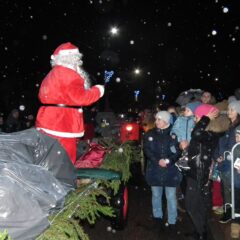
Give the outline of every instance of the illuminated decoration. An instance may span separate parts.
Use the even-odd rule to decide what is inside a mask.
[[[120,129],[120,137],[121,143],[123,143],[127,141],[139,141],[140,139],[140,128],[138,123],[134,122],[127,122],[123,124]]]
[[[135,90],[134,93],[135,101],[138,101],[138,97],[140,93],[140,91],[139,90]]]
[[[114,73],[114,71],[105,71],[104,74],[104,80],[105,84],[109,82]]]

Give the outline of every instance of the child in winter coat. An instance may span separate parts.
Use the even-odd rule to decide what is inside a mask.
[[[186,151],[188,146],[191,139],[191,133],[195,125],[194,118],[194,111],[201,103],[197,101],[195,102],[191,102],[187,104],[186,105],[183,114],[183,116],[179,116],[175,122],[173,126],[171,131],[171,135],[175,135],[177,138],[178,143],[179,141],[179,146],[182,151],[182,157],[177,163],[176,161],[176,166],[181,169],[189,169],[189,166],[187,165],[186,158]]]

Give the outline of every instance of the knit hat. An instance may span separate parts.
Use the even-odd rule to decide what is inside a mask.
[[[81,55],[78,48],[76,46],[69,42],[65,43],[64,43],[57,47],[54,52],[51,56],[51,59],[54,60],[56,56],[64,56],[68,55],[75,54]]]
[[[228,103],[230,103],[237,100],[235,96],[229,96],[228,99]]]
[[[230,103],[229,102],[228,108],[230,108],[234,110],[240,115],[240,100],[236,100],[238,101],[234,101]]]
[[[168,124],[170,124],[171,116],[171,114],[167,111],[159,111],[155,116],[156,119],[161,119],[167,123]]]
[[[196,117],[202,118],[202,116],[204,116],[208,115],[209,112],[212,111],[218,110],[219,109],[214,106],[209,104],[202,104],[196,108],[194,113]]]
[[[196,108],[200,105],[201,105],[201,102],[197,101],[193,102],[191,102],[187,104],[186,104],[185,108],[189,108],[192,112],[194,114]]]
[[[235,134],[236,134],[240,135],[240,125],[238,125],[235,129]]]

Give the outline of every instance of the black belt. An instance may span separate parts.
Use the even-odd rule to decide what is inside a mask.
[[[50,106],[55,107],[68,108],[72,108],[79,109],[83,107],[78,106],[71,106],[63,104],[45,104],[42,106],[48,107],[52,107]]]

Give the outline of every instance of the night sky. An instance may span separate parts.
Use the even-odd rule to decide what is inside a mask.
[[[239,52],[240,40],[240,5],[239,0],[210,0],[206,1],[200,0],[87,0],[72,0],[67,1],[55,0],[50,1],[10,0],[2,0],[0,4],[0,52],[1,56],[0,73],[0,112],[8,112],[13,108],[21,106],[25,107],[24,113],[36,113],[39,106],[37,95],[42,80],[50,69],[50,56],[58,45],[69,41],[78,46],[83,55],[84,67],[90,75],[93,84],[104,84],[104,70],[114,70],[114,75],[105,89],[108,93],[111,106],[114,111],[122,111],[131,106],[147,107],[152,106],[163,99],[168,102],[174,102],[180,92],[192,88],[197,88],[212,91],[218,99],[232,95],[235,88],[239,87],[240,71]],[[137,103],[134,97],[134,91],[140,91]],[[109,31],[114,27],[118,30],[116,35]],[[135,69],[139,69],[139,74],[134,73]]]

